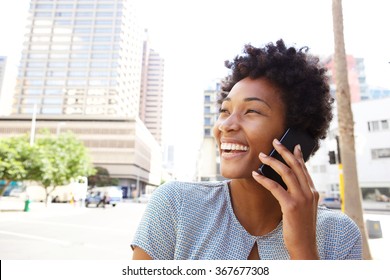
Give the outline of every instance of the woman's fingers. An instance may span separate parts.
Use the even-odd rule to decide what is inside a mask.
[[[293,154],[284,146],[276,139],[272,142],[275,149],[282,157],[286,163],[285,164],[278,160],[272,157],[264,155],[265,154],[261,153],[259,158],[264,164],[268,165],[278,173],[282,178],[288,187],[288,192],[294,193],[295,192],[302,193],[302,187],[307,187],[308,183],[307,184],[306,176],[302,168],[303,158],[300,162],[299,157],[302,157],[300,152],[298,159],[296,154]]]
[[[314,195],[316,202],[318,202],[319,198],[319,194],[315,187],[311,177],[308,171],[303,158],[302,152],[299,145],[297,145],[294,150],[294,155],[297,157],[301,164],[302,170],[304,174],[304,179],[309,188],[305,188],[303,189],[306,194],[310,195]]]

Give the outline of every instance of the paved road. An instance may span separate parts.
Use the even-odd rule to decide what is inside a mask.
[[[22,202],[7,205],[3,199],[0,203],[0,227],[0,259],[11,260],[68,260],[131,260],[132,252],[129,246],[146,205],[147,204],[124,202],[115,207],[97,208],[88,208],[66,204],[53,204],[46,208],[42,203],[32,203],[30,212],[22,212],[23,206]],[[365,219],[380,221],[383,237],[376,239],[369,239],[370,246],[373,258],[379,260],[390,260],[390,214],[365,214]],[[15,211],[4,211],[4,209],[13,210]]]
[[[75,207],[68,204],[52,204],[46,209],[42,204],[33,203],[29,212],[13,211],[0,211],[0,259],[36,259],[65,260],[69,259],[76,260],[131,260],[132,252],[129,245],[131,241],[142,214],[146,205],[137,203],[120,203],[117,207],[95,208]]]

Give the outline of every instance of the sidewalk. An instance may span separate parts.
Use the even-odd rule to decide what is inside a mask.
[[[68,203],[49,203],[47,207],[44,202],[30,202],[28,212],[24,212],[25,205],[25,201],[19,198],[11,197],[0,197],[0,221],[5,220],[16,219],[24,217],[27,215],[30,217],[43,217],[60,216],[76,214],[80,212],[87,211],[87,207],[77,204],[72,205]]]

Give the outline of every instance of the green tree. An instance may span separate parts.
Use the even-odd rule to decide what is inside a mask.
[[[97,186],[98,187],[114,185],[118,185],[119,183],[119,179],[110,177],[109,171],[106,168],[98,166],[94,168],[97,170],[95,174],[88,177],[88,185],[93,187]]]
[[[350,92],[348,80],[348,75],[345,50],[343,26],[342,0],[333,0],[332,5],[334,40],[334,51],[336,91],[340,147],[341,161],[343,165],[343,173],[345,189],[344,197],[345,213],[353,219],[359,227],[363,238],[363,259],[371,259],[371,255],[368,243],[367,235],[363,218],[362,201],[362,197],[358,179],[355,149],[354,128],[354,124],[350,101]]]
[[[29,140],[27,134],[26,136],[7,138],[0,138],[0,179],[5,180],[5,185],[0,190],[0,196],[2,196],[9,184],[13,181],[21,181],[27,179],[31,175],[30,171],[31,171],[30,167],[32,166],[31,151],[32,149],[29,144]]]
[[[51,136],[48,132],[43,132],[43,137],[38,137],[35,142],[32,151],[32,157],[34,158],[31,175],[32,180],[40,182],[45,189],[46,193],[46,204],[50,195],[58,186],[69,184],[71,179],[80,176],[88,176],[94,174],[95,170],[93,167],[89,156],[87,150],[82,142],[75,137],[71,132],[63,133],[55,137]]]

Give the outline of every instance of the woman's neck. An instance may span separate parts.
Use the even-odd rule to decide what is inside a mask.
[[[273,197],[271,193],[256,182],[257,181],[246,179],[232,179],[229,184],[231,200],[234,213],[241,224],[252,236],[262,236],[274,230],[280,222],[282,217],[280,206],[277,200]]]

